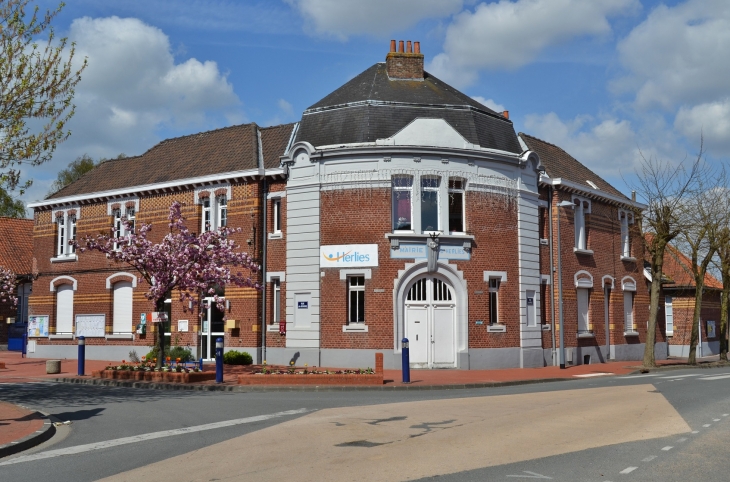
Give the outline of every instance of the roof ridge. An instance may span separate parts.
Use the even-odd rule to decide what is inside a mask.
[[[279,128],[289,126],[297,123],[299,121],[296,121],[294,122],[282,124],[279,124],[271,126],[263,127],[259,127],[259,130],[263,130],[270,129]]]

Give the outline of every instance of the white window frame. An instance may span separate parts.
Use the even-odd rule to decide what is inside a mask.
[[[271,278],[272,290],[272,319],[274,324],[278,326],[281,320],[281,282],[279,278]]]
[[[226,194],[222,194],[215,197],[216,203],[216,223],[218,228],[222,228],[227,226],[227,215],[228,199]]]
[[[201,199],[202,210],[201,219],[201,232],[207,232],[213,229],[214,222],[212,218],[212,206],[211,197],[209,196]]]
[[[391,205],[391,228],[394,233],[415,233],[415,228],[414,224],[415,222],[413,187],[416,180],[415,176],[409,175],[394,175],[391,179],[391,194],[392,198]],[[394,209],[398,198],[397,193],[407,191],[410,195],[409,199],[410,203],[410,211],[411,225],[410,229],[396,229],[396,220],[394,219],[395,213]],[[395,180],[396,179],[410,179],[410,185],[406,186],[397,186]]]
[[[206,186],[196,189],[195,194],[195,202],[202,206],[200,225],[201,233],[216,230],[227,225],[228,209],[231,199],[231,188],[228,184],[224,185]],[[225,189],[225,193],[221,192],[221,189]]]
[[[587,244],[587,229],[585,215],[591,213],[591,201],[581,197],[573,196],[571,201],[575,204],[574,213],[574,227],[575,231],[574,236],[574,252],[581,254],[593,254],[593,251],[589,250]]]
[[[281,197],[271,197],[272,209],[272,230],[268,234],[268,239],[278,239],[282,238],[281,223]]]
[[[499,308],[499,293],[502,277],[496,276],[490,276],[488,279],[489,307],[489,325],[500,325]]]
[[[633,261],[636,259],[631,256],[631,243],[629,225],[634,224],[634,214],[630,211],[619,209],[619,217],[621,232],[621,260]]]
[[[419,177],[419,186],[421,197],[419,205],[419,218],[421,226],[421,230],[423,234],[434,234],[443,232],[442,221],[441,185],[443,180],[440,176],[434,175],[425,175]],[[424,200],[424,192],[435,192],[437,196],[436,198],[437,212],[437,225],[435,230],[427,230],[423,225],[423,210],[422,208]],[[436,180],[439,184],[436,186],[424,186],[424,181],[428,180]]]
[[[634,297],[635,293],[632,291],[624,291],[624,318],[625,336],[633,335],[637,334],[636,330],[635,315],[634,309],[635,309]]]
[[[576,291],[577,311],[578,319],[577,318],[578,326],[578,337],[585,336],[592,336],[593,334],[592,326],[590,318],[590,288],[577,288]]]
[[[347,319],[347,325],[353,325],[364,324],[366,320],[365,319],[365,276],[361,272],[360,274],[355,274],[347,275],[346,279],[347,281],[347,308],[348,312]],[[362,304],[363,320],[352,320],[352,293],[362,293]],[[352,281],[356,279],[362,279],[362,285],[352,285]],[[358,298],[358,308],[360,303]]]
[[[455,231],[451,230],[450,221],[451,221],[450,217],[451,211],[449,206],[448,212],[449,214],[448,220],[449,226],[448,226],[450,234],[465,234],[467,229],[466,224],[466,205],[465,207],[466,180],[459,177],[451,177],[448,181],[448,201],[450,206],[453,201],[452,195],[461,195],[462,210],[461,215],[462,231]],[[461,188],[451,188],[451,182],[461,182]]]
[[[55,244],[55,252],[51,259],[52,262],[65,261],[72,261],[77,259],[76,248],[68,244],[70,240],[76,240],[77,234],[77,224],[79,216],[79,208],[69,208],[52,212],[57,229]],[[74,213],[70,213],[73,209]],[[59,211],[62,215],[58,215]]]
[[[120,207],[111,211],[114,219],[113,223],[114,233],[113,232],[115,238],[128,238],[129,234],[133,233],[136,225],[136,211],[135,207],[128,207],[124,208]],[[125,220],[131,221],[132,227],[128,229],[126,225]],[[119,250],[119,243],[114,243],[114,251]],[[123,211],[125,215],[121,215]]]
[[[665,296],[665,324],[666,336],[674,336],[673,306],[673,296]]]

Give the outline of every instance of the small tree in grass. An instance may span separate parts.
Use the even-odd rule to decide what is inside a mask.
[[[154,243],[147,238],[153,227],[149,224],[132,225],[125,220],[129,234],[118,238],[108,234],[86,236],[77,242],[71,241],[81,253],[88,250],[102,252],[111,260],[128,265],[140,274],[140,280],[146,281],[149,287],[144,296],[157,307],[173,291],[178,291],[180,302],[198,303],[200,294],[208,293],[220,309],[224,310],[224,298],[217,295],[213,285],[224,286],[228,284],[261,289],[261,285],[250,277],[260,268],[247,253],[237,251],[240,247],[228,237],[239,230],[225,227],[198,234],[191,233],[185,224],[180,202],[174,202],[169,209],[169,231],[160,243]],[[157,333],[157,368],[161,367],[164,351],[164,334]]]

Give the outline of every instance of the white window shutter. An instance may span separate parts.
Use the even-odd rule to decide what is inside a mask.
[[[634,293],[630,291],[624,291],[624,304],[625,326],[625,332],[631,332],[635,331],[634,325],[633,314],[633,297]]]
[[[672,301],[673,301],[671,296],[665,296],[665,313],[666,335],[669,336],[673,336],[673,310]]]
[[[122,281],[114,284],[113,289],[114,293],[113,330],[114,333],[132,333],[132,313],[133,299],[132,301],[133,289],[131,281]]]
[[[73,285],[69,284],[64,284],[57,287],[57,302],[56,325],[56,333],[59,334],[63,333],[68,334],[73,333],[73,304],[74,296]]]

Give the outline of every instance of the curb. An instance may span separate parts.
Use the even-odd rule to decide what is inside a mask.
[[[652,368],[639,368],[627,374],[628,375],[633,375],[646,374],[654,372],[660,372],[691,369],[705,369],[726,368],[730,367],[730,362],[719,364],[716,362],[711,362],[713,363],[699,364],[694,366],[690,365],[680,365],[660,366]]]
[[[44,424],[41,429],[25,437],[0,446],[0,459],[34,447],[50,439],[56,433],[56,428],[50,420],[49,417],[40,412],[34,412],[37,414],[44,420]]]
[[[181,391],[218,391],[243,393],[252,392],[269,392],[292,391],[315,392],[348,391],[412,391],[493,388],[566,381],[581,380],[577,378],[555,378],[516,380],[500,382],[491,382],[456,384],[440,385],[396,385],[370,386],[364,385],[358,386],[354,385],[348,386],[325,385],[319,386],[264,386],[242,385],[188,385],[163,383],[129,382],[113,380],[68,378],[57,378],[52,380],[62,383],[116,387]]]

